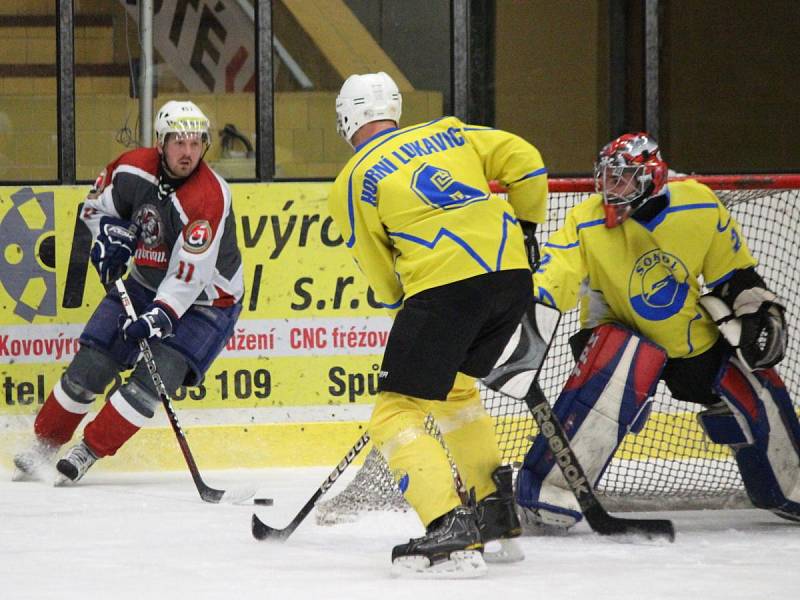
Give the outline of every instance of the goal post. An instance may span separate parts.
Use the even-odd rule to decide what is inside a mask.
[[[728,448],[711,442],[699,426],[696,417],[702,406],[674,400],[661,381],[655,395],[650,419],[640,433],[627,435],[596,488],[606,508],[613,510],[672,510],[688,508],[742,507],[749,505],[737,467]],[[758,261],[758,271],[786,306],[789,345],[784,359],[778,368],[796,407],[800,406],[800,332],[798,328],[800,274],[800,174],[773,175],[670,176],[670,181],[689,178],[698,180],[712,188],[740,225],[749,248]],[[373,510],[406,510],[407,506],[396,487],[380,454],[373,450],[354,479],[343,492],[318,506],[317,521],[323,524],[356,519],[363,512]],[[530,445],[530,438],[537,433],[536,424],[523,403],[481,386],[483,401],[494,420],[503,460],[512,464],[521,461]],[[578,309],[564,315],[540,376],[540,385],[552,403],[557,398],[574,363],[566,340],[579,329]],[[549,180],[548,221],[536,229],[540,245],[563,223],[567,210],[594,191],[594,181],[588,177]]]

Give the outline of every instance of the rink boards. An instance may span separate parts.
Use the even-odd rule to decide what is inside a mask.
[[[172,400],[201,467],[212,468],[335,464],[363,431],[377,387],[380,360],[392,321],[377,304],[325,208],[329,183],[232,184],[238,239],[243,254],[245,290],[244,308],[233,338],[206,376],[202,386],[179,391]],[[0,390],[0,460],[6,463],[14,448],[27,439],[34,416],[78,347],[78,336],[104,292],[88,259],[91,237],[77,216],[87,189],[82,186],[0,187]],[[103,468],[142,470],[183,468],[183,460],[162,414],[144,429],[116,457],[103,462]],[[668,440],[654,439],[641,447],[657,452]],[[686,419],[682,414],[654,414],[652,419]],[[672,454],[666,458],[679,460],[684,457]],[[523,416],[506,417],[527,422]]]

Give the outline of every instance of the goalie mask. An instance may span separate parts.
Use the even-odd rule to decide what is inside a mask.
[[[337,127],[338,132],[352,147],[351,138],[362,126],[373,121],[390,120],[399,125],[402,106],[402,98],[397,86],[390,76],[383,72],[360,75],[351,75],[344,83],[336,99]]]
[[[657,142],[646,133],[634,133],[623,135],[608,143],[600,152],[595,167],[595,190],[603,196],[607,227],[611,228],[621,224],[635,211],[651,198],[660,194],[667,180],[668,168],[666,163],[662,160]]]

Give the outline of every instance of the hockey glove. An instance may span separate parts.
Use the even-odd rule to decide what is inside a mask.
[[[784,314],[785,308],[779,303],[776,295],[763,287],[758,286],[744,289],[734,298],[732,310],[722,299],[712,293],[700,296],[700,302],[718,326],[721,333],[736,351],[739,358],[751,370],[770,368],[782,360],[788,343]]]
[[[741,314],[741,337],[739,351],[743,360],[753,369],[768,369],[779,363],[783,359],[787,345],[786,325],[784,315],[784,307],[774,302],[763,301],[755,311]],[[734,313],[740,314],[734,302]]]
[[[90,256],[91,261],[99,273],[101,283],[105,286],[119,278],[126,272],[128,262],[135,250],[137,241],[137,233],[136,228],[131,222],[113,217],[103,217],[100,222],[100,231],[91,249]]]
[[[177,319],[170,310],[157,303],[152,303],[147,308],[136,320],[126,317],[120,317],[120,327],[123,337],[127,341],[133,341],[137,342],[143,339],[149,340],[153,338],[165,339],[173,334]]]
[[[528,260],[531,267],[532,271],[536,272],[541,260],[539,248],[535,235],[537,224],[532,222],[524,221],[520,220],[520,224],[523,232]]]

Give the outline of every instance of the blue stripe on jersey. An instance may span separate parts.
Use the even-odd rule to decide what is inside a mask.
[[[563,245],[555,244],[550,242],[546,242],[543,246],[546,248],[550,247],[553,248],[564,249],[568,249],[576,247],[580,245],[580,240],[569,244]]]
[[[348,248],[352,248],[355,243],[354,210],[353,195],[353,173],[361,163],[377,149],[390,140],[399,135],[420,129],[438,121],[446,117],[442,117],[415,127],[401,130],[392,130],[395,132],[391,135],[388,135],[360,158],[351,170],[348,180],[348,218],[351,229],[351,234],[346,243]]]
[[[501,241],[498,252],[495,270],[500,271],[501,262],[508,234],[508,223],[517,224],[518,220],[508,213],[504,212],[503,216],[502,233]]]
[[[715,203],[700,203],[696,204],[690,204],[679,206],[668,206],[657,215],[649,222],[645,223],[641,223],[645,228],[652,232],[657,226],[665,220],[668,214],[682,211],[691,210],[709,209],[710,208],[717,209],[718,205]],[[723,229],[719,231],[725,231]]]
[[[579,224],[575,227],[578,231],[584,228],[592,227],[605,224],[605,219],[596,219],[598,220],[589,221]]]
[[[377,303],[382,307],[389,309],[394,309],[398,308],[402,305],[403,301],[403,296],[401,296],[401,298],[396,302],[392,304],[381,303]]]
[[[694,347],[691,341],[691,327],[694,321],[698,320],[702,318],[702,314],[698,312],[689,322],[687,329],[687,336],[688,354],[690,354],[694,351]]]
[[[686,205],[673,207],[671,206],[666,209],[666,212],[678,212],[688,210],[692,210],[712,208],[715,209],[719,206],[715,203],[699,203],[697,204],[688,204]]]
[[[544,248],[549,247],[561,249],[568,249],[576,247],[580,245],[580,240],[575,240],[577,241],[564,245],[556,244],[548,241],[544,244]],[[604,219],[596,219],[598,220],[589,221],[581,223],[576,226],[576,230],[579,231],[582,229],[606,224]]]
[[[537,298],[542,303],[550,306],[554,308],[557,308],[556,304],[552,296],[546,289],[542,287],[538,287],[538,294]]]
[[[545,174],[547,173],[547,169],[544,167],[540,168],[527,174],[522,177],[509,185],[523,181],[530,178]]]
[[[385,129],[378,132],[357,146],[353,149],[357,152],[359,151],[370,142],[375,139],[381,136],[386,135],[394,131],[398,131],[398,127],[390,127],[392,128]]]
[[[466,251],[487,273],[492,272],[492,268],[478,255],[467,242],[457,235],[445,228],[441,228],[433,240],[429,241],[414,235],[398,232],[388,232],[388,236],[401,238],[421,245],[430,249],[434,248],[442,238],[448,238],[454,241]]]
[[[723,283],[729,279],[738,269],[734,269],[716,280],[711,282],[707,282],[706,285],[707,287],[712,289]]]

